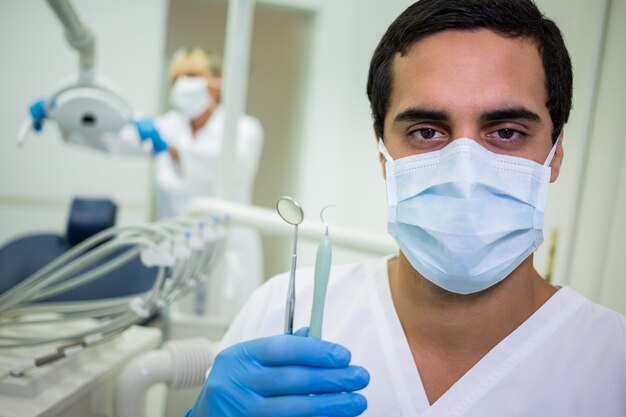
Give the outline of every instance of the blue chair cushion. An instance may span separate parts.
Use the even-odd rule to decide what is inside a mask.
[[[114,226],[116,214],[116,205],[110,200],[80,199],[73,199],[68,224],[67,237],[46,233],[18,237],[0,248],[0,293],[4,293],[63,254],[72,247],[102,230]],[[126,264],[84,285],[41,301],[68,301],[91,300],[137,294],[150,290],[155,280],[159,268],[146,268],[138,257]],[[105,263],[126,249],[122,247],[118,252],[114,253],[94,264],[89,269],[95,268]]]
[[[67,251],[70,246],[66,239],[57,235],[48,234],[21,237],[11,242],[0,249],[0,293],[3,293],[31,275]],[[72,301],[101,299],[141,293],[149,290],[154,283],[158,269],[145,267],[140,259],[136,258],[119,268],[102,276],[98,279],[76,288],[40,301]],[[124,248],[101,260],[82,272],[86,272],[107,262],[124,250]]]
[[[74,246],[101,231],[114,226],[116,221],[116,217],[117,207],[114,202],[108,199],[98,199],[74,198],[71,204],[70,212],[67,229],[67,240],[70,245]]]

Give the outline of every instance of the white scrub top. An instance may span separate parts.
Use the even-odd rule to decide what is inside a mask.
[[[544,417],[578,416],[626,417],[626,318],[586,299],[568,287],[562,287],[532,316],[495,347],[433,404],[429,404],[407,341],[392,301],[387,272],[387,258],[372,262],[334,267],[330,277],[323,326],[323,338],[346,346],[352,353],[352,363],[364,367],[370,372],[371,382],[361,393],[368,399],[368,407],[363,416],[398,417],[491,417]],[[254,293],[223,339],[222,347],[258,337],[281,334],[283,328],[288,275],[280,275],[267,282]],[[313,292],[313,269],[298,270],[296,281],[296,296],[295,329],[308,326]]]

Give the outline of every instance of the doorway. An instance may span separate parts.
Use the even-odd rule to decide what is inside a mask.
[[[260,120],[264,129],[264,145],[253,195],[253,204],[272,208],[282,195],[294,195],[296,185],[293,173],[297,168],[293,163],[296,159],[301,128],[307,72],[314,17],[313,12],[272,5],[256,3],[251,46],[251,72],[249,82],[247,107],[246,112]],[[228,2],[221,0],[177,0],[169,2],[164,57],[164,72],[170,58],[177,49],[187,46],[200,46],[224,55]],[[264,277],[268,278],[287,269],[289,265],[289,254],[290,243],[281,238],[262,236],[264,255]],[[168,108],[168,87],[163,76],[163,107]]]

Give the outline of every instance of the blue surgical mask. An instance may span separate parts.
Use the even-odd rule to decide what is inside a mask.
[[[386,159],[388,210],[388,230],[414,269],[437,286],[457,294],[469,294],[487,289],[505,278],[542,243],[544,213],[551,170],[549,166],[556,150],[556,143],[543,165],[527,159],[493,153],[468,137],[454,140],[441,150],[392,160],[381,139],[379,149]]]

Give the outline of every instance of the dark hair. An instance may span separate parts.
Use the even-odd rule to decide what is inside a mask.
[[[568,119],[572,104],[573,77],[570,58],[560,31],[554,22],[544,17],[532,0],[421,0],[408,7],[390,26],[382,38],[374,53],[370,65],[367,87],[367,92],[372,111],[375,133],[382,138],[384,129],[384,121],[388,108],[392,85],[391,65],[396,52],[404,56],[412,44],[430,35],[446,30],[466,30],[489,29],[501,35],[514,38],[523,37],[532,40],[536,45],[541,57],[545,74],[548,97],[547,106],[554,126],[552,141],[556,141],[564,125]]]

